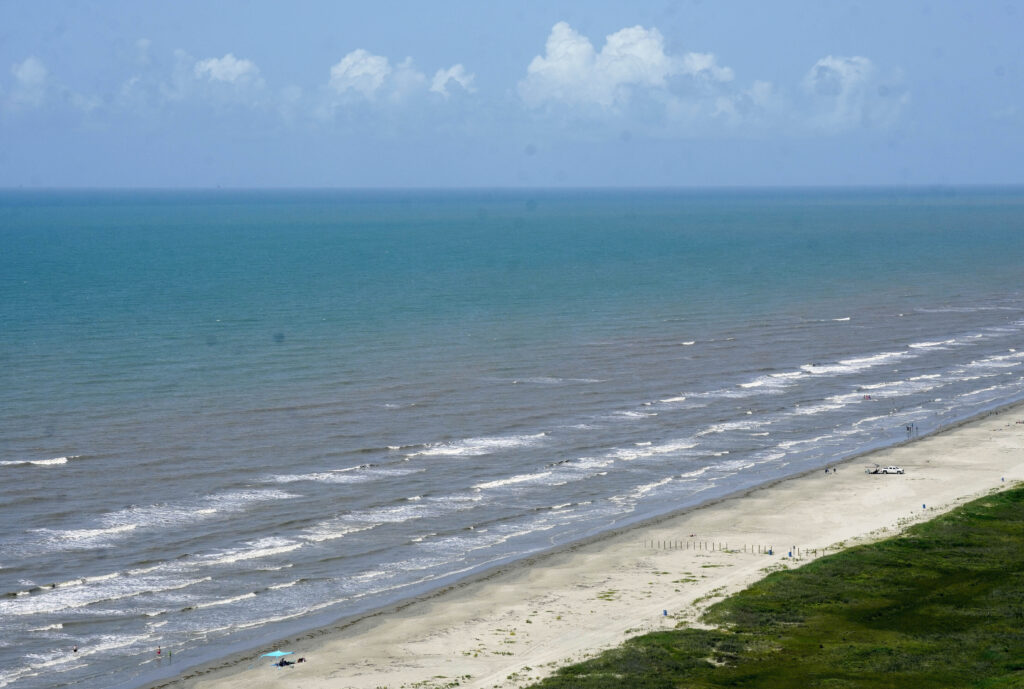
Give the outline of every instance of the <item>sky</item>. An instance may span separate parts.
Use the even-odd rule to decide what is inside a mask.
[[[618,2],[547,0],[318,1],[148,0],[0,0],[0,188],[579,187],[696,187],[1012,185],[1024,184],[1024,3],[1013,0],[862,2],[699,0]]]

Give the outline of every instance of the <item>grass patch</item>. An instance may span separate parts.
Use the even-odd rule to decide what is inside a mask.
[[[535,686],[544,689],[588,689],[628,687],[642,689],[737,687],[779,689],[795,687],[948,689],[953,688],[1000,689],[1024,686],[1024,488],[1015,488],[965,505],[934,520],[911,527],[904,535],[837,553],[792,570],[774,572],[746,590],[711,607],[703,620],[718,627],[711,630],[685,629],[657,632],[638,637],[589,661],[564,668]]]

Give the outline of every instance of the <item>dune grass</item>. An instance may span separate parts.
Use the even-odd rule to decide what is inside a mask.
[[[1016,488],[982,498],[885,541],[852,548],[792,570],[773,573],[744,591],[711,607],[703,619],[718,628],[712,630],[680,629],[639,636],[587,662],[566,667],[534,686],[544,689],[755,687],[759,689],[840,688],[949,689],[953,687],[1003,689],[1024,687],[1024,487]]]

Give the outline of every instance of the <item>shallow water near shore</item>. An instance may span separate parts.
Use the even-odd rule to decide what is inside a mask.
[[[0,512],[6,517],[0,545],[0,687],[133,687],[199,663],[438,587],[474,571],[902,440],[1024,397],[1024,303],[1020,257],[1024,255],[1024,193],[1004,189],[928,192],[420,192],[0,193],[0,414]],[[154,655],[157,646],[174,652],[174,666]]]

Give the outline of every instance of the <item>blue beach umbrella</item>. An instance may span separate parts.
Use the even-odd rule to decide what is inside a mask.
[[[259,657],[279,657],[293,654],[295,652],[277,650],[275,651],[263,654]]]

